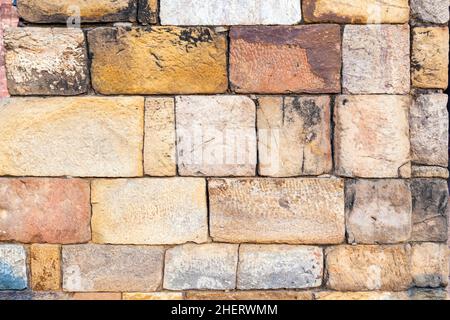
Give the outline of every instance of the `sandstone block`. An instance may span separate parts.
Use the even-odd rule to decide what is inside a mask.
[[[448,248],[446,244],[432,243],[422,243],[418,244],[414,244],[412,247],[411,265],[412,264],[411,270],[415,285],[419,287],[430,287],[434,288],[442,286],[447,286],[449,274]]]
[[[0,290],[22,290],[27,288],[27,279],[26,256],[25,248],[21,245],[7,244],[0,244]]]
[[[447,291],[445,289],[441,289],[419,288],[413,288],[408,291],[409,299],[412,300],[449,300],[449,296]]]
[[[175,117],[174,102],[173,98],[147,98],[145,104],[145,131],[144,154],[144,170],[146,175],[155,176],[175,176],[176,174],[175,122]]]
[[[415,178],[439,178],[448,179],[449,177],[449,171],[448,169],[436,166],[412,166],[412,177]]]
[[[139,179],[94,180],[92,184],[92,198],[93,214],[92,219],[93,241],[97,243],[128,244],[176,244],[190,241],[195,242],[206,242],[208,235],[206,184],[203,179],[189,178],[176,178],[154,179],[145,178]]]
[[[288,179],[210,179],[208,185],[210,213],[210,229],[211,237],[216,241],[232,242],[239,243],[243,242],[309,244],[327,244],[343,242],[345,233],[344,210],[344,198],[343,181],[339,179],[303,179],[292,178]]]
[[[448,147],[449,125],[447,106],[448,96],[443,94],[431,94],[427,95],[421,95],[415,98],[410,109],[410,132],[412,159],[413,163],[446,167],[448,166]]]
[[[178,168],[180,175],[195,176],[254,176],[256,168],[256,130],[255,126],[256,110],[255,103],[247,96],[184,96],[176,97],[176,122],[177,138]]]
[[[23,28],[14,28],[6,29],[3,40],[6,50],[5,63],[8,88],[11,95],[78,95],[86,92],[89,84],[87,54],[84,34],[80,29],[70,28],[36,28],[27,27]]]
[[[49,245],[33,244],[30,248],[31,285],[32,289],[36,291],[56,291],[60,290],[61,276],[61,247],[58,245]]]
[[[410,102],[409,96],[381,95],[353,96],[344,95],[336,97],[336,102],[334,118],[335,124],[335,161],[336,173],[343,176],[370,177],[410,177],[410,150],[408,113]]]
[[[213,243],[200,245],[187,244],[166,250],[165,265],[164,288],[170,290],[202,289],[217,290],[221,290],[234,289],[236,285],[236,271],[238,259],[238,245]]]
[[[338,25],[310,25],[306,26],[285,27],[281,26],[246,27],[233,27],[230,32],[230,80],[232,88],[237,92],[246,93],[331,93],[340,92],[341,46],[340,29]]]
[[[181,292],[154,292],[150,293],[123,293],[123,300],[184,300],[184,294]]]
[[[419,88],[427,88],[446,89],[448,85],[448,69],[449,59],[448,55],[449,49],[449,31],[448,27],[415,27],[412,32],[412,50],[411,69],[412,86]]]
[[[81,300],[85,301],[98,300],[103,301],[118,300],[122,300],[122,294],[119,292],[77,292],[71,294],[68,300]]]
[[[409,27],[406,23],[405,25],[349,25],[345,26],[343,38],[343,92],[349,94],[372,94],[376,93],[397,94],[408,94],[410,89],[410,36]]]
[[[25,243],[76,243],[89,241],[91,237],[90,222],[91,214],[89,181],[78,179],[21,178],[16,179],[10,178],[0,178],[0,241],[13,241]]]
[[[186,293],[187,300],[213,300],[217,301],[228,300],[312,300],[312,293],[308,291],[291,291],[287,290],[273,291],[255,291],[247,290],[245,291],[231,291],[227,292],[219,291],[190,291]]]
[[[410,248],[406,245],[378,246],[348,246],[342,246],[330,247],[325,251],[328,280],[327,287],[333,290],[344,291],[360,291],[371,290],[394,291],[400,291],[408,289],[412,284],[412,279],[410,271]]]
[[[386,292],[376,291],[368,292],[370,291],[356,292],[347,292],[327,291],[329,292],[323,291],[325,292],[319,292],[314,294],[315,300],[377,300],[408,300],[408,294],[405,292]]]
[[[63,287],[65,291],[82,292],[103,292],[126,291],[155,291],[161,285],[164,251],[162,247],[135,246],[119,246],[97,245],[89,244],[87,245],[75,245],[63,246],[62,254],[63,274]]]
[[[239,249],[239,262],[237,278],[237,285],[238,289],[279,289],[308,288],[321,286],[322,281],[323,267],[323,253],[321,248],[317,247],[280,245],[250,245],[242,244]]]
[[[136,97],[67,97],[65,98],[9,98],[0,101],[0,125],[2,129],[0,135],[0,175],[27,176],[70,176],[125,177],[142,175],[142,155],[143,115],[144,99]]]
[[[424,22],[428,22],[437,24],[441,24],[445,23],[449,21],[449,0],[411,0],[411,11],[413,19],[417,21]]]
[[[257,120],[258,134],[259,174],[265,176],[283,177],[305,175],[320,175],[332,171],[330,115],[330,100],[329,96],[305,97],[267,97],[258,98]]]
[[[91,30],[88,34],[90,52],[93,57],[91,71],[92,83],[95,90],[102,94],[178,94],[223,93],[228,88],[226,55],[227,47],[225,33],[217,33],[210,28],[196,27],[189,28],[177,27],[129,28],[121,27],[112,28],[103,27]]]

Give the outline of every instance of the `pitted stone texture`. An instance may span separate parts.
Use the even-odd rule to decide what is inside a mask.
[[[237,92],[244,93],[336,93],[341,91],[340,80],[341,58],[341,42],[340,29],[339,25],[310,25],[306,26],[285,27],[280,26],[244,27],[233,27],[230,32],[230,80],[232,88]]]
[[[356,96],[345,95],[337,97],[334,116],[335,128],[335,141],[334,139],[336,173],[343,176],[354,177],[382,178],[393,177],[409,177],[411,173],[410,164],[410,151],[408,111],[410,104],[410,96],[380,95],[370,95]]]
[[[178,163],[179,174],[183,176],[254,176],[256,168],[256,130],[255,126],[256,110],[255,103],[247,96],[182,96],[176,97],[176,120]]]
[[[449,271],[448,250],[449,250],[446,244],[432,243],[421,243],[412,245],[412,255],[411,259],[412,269],[412,275],[416,286],[421,287],[430,287],[434,288],[439,287],[446,287],[448,283]]]
[[[0,290],[22,290],[27,288],[26,253],[24,247],[20,245],[6,244],[0,244]]]
[[[187,244],[166,250],[165,262],[164,289],[175,290],[198,289],[223,290],[234,289],[236,285],[236,271],[238,259],[238,245],[213,243],[200,245]]]
[[[150,293],[123,293],[123,300],[184,300],[184,293],[180,292],[154,292]]]
[[[143,179],[130,179],[96,180],[92,181],[92,198],[93,214],[92,219],[93,241],[97,243],[130,244],[177,244],[191,241],[199,243],[207,241],[208,231],[206,189],[206,183],[204,179],[188,178],[145,178]]]
[[[144,98],[134,97],[68,97],[64,98],[12,98],[0,100],[0,141],[0,175],[27,176],[68,176],[125,177],[142,175],[142,155]]]
[[[428,22],[438,24],[448,23],[449,19],[449,0],[411,0],[411,11],[413,19],[417,22]]]
[[[446,242],[448,237],[447,230],[448,221],[447,223],[448,188],[447,183],[444,179],[413,179],[411,182],[411,188],[413,204],[413,213],[412,218],[413,224],[412,241]]]
[[[77,243],[89,241],[91,237],[90,222],[91,215],[90,210],[90,192],[89,181],[78,179],[21,178],[0,178],[0,241],[12,241],[26,243]]]
[[[60,290],[61,278],[61,248],[59,245],[33,244],[30,248],[30,257],[31,279],[31,286],[34,291],[56,291]]]
[[[318,247],[300,246],[278,245],[248,245],[242,244],[239,249],[239,262],[237,278],[237,288],[246,290],[251,289],[279,289],[310,288],[320,286],[322,282],[323,266],[323,253],[322,249]]]
[[[316,179],[312,178],[300,179],[296,178],[282,179],[252,179],[211,179],[208,183],[210,214],[210,229],[211,237],[216,241],[240,243],[245,242],[268,243],[317,244],[325,244],[340,243],[344,241],[345,228],[344,215],[344,199],[343,180],[337,179]]]
[[[412,177],[415,178],[439,178],[448,179],[449,177],[449,170],[445,168],[436,166],[414,166],[413,164],[412,169]]]
[[[78,292],[96,292],[135,291],[139,292],[154,291],[161,285],[162,277],[164,251],[163,247],[97,245],[89,244],[87,245],[75,245],[63,246],[62,254],[63,268],[63,287],[65,291]]]
[[[175,128],[175,121],[174,98],[147,98],[145,102],[145,132],[144,155],[144,170],[146,175],[155,176],[176,176],[176,152],[175,141],[176,137]]]
[[[363,292],[349,292],[326,291],[322,292],[314,293],[315,300],[376,300],[408,300],[408,294],[405,292],[382,292],[378,291],[368,292],[369,291]]]
[[[303,0],[302,5],[303,5],[304,19],[308,22],[330,22],[354,24],[355,23],[364,24],[373,23],[377,24],[386,23],[407,23],[409,19],[409,9],[408,0],[391,0],[387,1],[383,0]]]
[[[152,24],[157,24],[158,22],[158,0],[138,0],[138,18],[139,22],[145,25]]]
[[[5,62],[8,88],[11,95],[78,95],[86,92],[89,84],[87,54],[85,40],[82,30],[73,28],[15,28],[5,29],[4,40],[6,51]]]
[[[217,301],[226,300],[312,300],[312,293],[308,291],[291,291],[287,290],[273,291],[256,291],[251,290],[247,291],[231,291],[227,292],[219,291],[191,291],[186,293],[186,300],[213,300]]]
[[[412,227],[411,219],[412,213],[412,201],[410,187],[408,181],[402,180],[384,179],[386,180],[355,180],[347,181],[346,186],[346,213],[347,237],[349,243],[376,244],[384,243],[388,244],[408,241],[410,239]]]
[[[449,125],[447,106],[448,96],[444,94],[430,94],[428,95],[420,95],[414,99],[410,109],[410,132],[412,159],[413,163],[435,166],[448,167],[448,147]]]
[[[448,85],[448,69],[449,59],[448,55],[449,49],[449,31],[448,27],[418,27],[412,29],[412,48],[411,69],[412,86],[419,88],[425,88],[446,89]]]
[[[258,98],[257,118],[258,136],[259,170],[259,174],[263,176],[284,177],[304,175],[318,175],[329,173],[332,169],[330,115],[330,97],[326,96],[308,97],[267,97]]]
[[[104,22],[127,21],[133,22],[136,21],[137,7],[137,0],[60,0],[56,1],[52,0],[21,0],[17,2],[18,10],[20,17],[29,22],[36,23],[76,23],[78,18],[82,22]]]
[[[395,94],[408,94],[410,89],[410,38],[409,27],[406,23],[405,25],[349,25],[345,26],[343,38],[343,92],[349,94],[372,94],[376,93]]]
[[[199,27],[186,28],[180,27],[164,27],[156,26],[151,28],[102,27],[91,30],[88,34],[90,52],[93,57],[91,71],[92,85],[97,92],[103,94],[180,94],[223,93],[228,88],[226,55],[227,47],[225,34],[216,32],[209,28]]]
[[[361,246],[351,246],[348,245],[331,247],[325,250],[328,280],[327,287],[333,290],[344,291],[363,291],[370,290],[393,291],[400,291],[405,290],[412,286],[412,278],[410,272],[410,249],[408,245],[376,246],[369,245]]]
[[[160,9],[161,23],[164,25],[286,25],[299,23],[301,19],[301,8],[300,1],[296,0],[254,0],[250,1],[232,0],[160,0]]]

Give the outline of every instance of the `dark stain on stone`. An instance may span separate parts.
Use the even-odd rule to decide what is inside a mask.
[[[287,199],[281,198],[278,202],[280,206],[284,208],[289,209],[290,207],[289,201]]]
[[[317,105],[313,99],[306,99],[300,100],[300,97],[295,97],[292,102],[292,106],[295,111],[300,115],[304,122],[305,127],[309,128],[315,126],[320,123],[321,119],[321,109]]]
[[[154,24],[158,23],[158,19],[157,8],[151,8],[150,9],[149,1],[147,0],[139,0],[138,7],[138,21],[143,24]],[[152,12],[152,9],[156,10]]]
[[[353,180],[349,180],[345,185],[345,208],[346,212],[351,212],[353,209],[355,201],[356,194],[355,190],[353,186],[356,182]]]
[[[210,29],[208,28],[185,28],[180,31],[179,39],[184,42],[188,42],[188,43],[196,46],[198,43],[205,42],[212,42],[213,40],[212,34]]]

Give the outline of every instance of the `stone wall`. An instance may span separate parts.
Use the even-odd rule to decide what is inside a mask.
[[[2,0],[0,32],[3,48],[0,63],[0,203],[0,299],[445,299],[448,276],[447,222],[448,134],[447,96],[442,93],[448,86],[448,0],[268,0],[260,1],[212,0],[62,0],[58,1],[18,0],[19,28],[9,1]]]

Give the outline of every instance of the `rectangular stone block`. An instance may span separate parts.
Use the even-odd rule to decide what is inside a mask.
[[[184,300],[184,293],[182,292],[154,292],[150,293],[123,293],[123,300]]]
[[[145,130],[144,153],[144,170],[146,175],[155,176],[176,176],[176,150],[175,142],[176,138],[175,127],[175,121],[174,98],[146,98],[145,105]]]
[[[386,95],[365,95],[359,96],[343,95],[336,98],[334,117],[335,128],[334,132],[335,170],[338,175],[352,177],[382,178],[395,177],[410,177],[411,173],[410,158],[409,124],[408,113],[410,105],[410,96]]]
[[[326,291],[321,291],[323,292],[318,292],[314,294],[315,300],[344,300],[348,301],[361,300],[408,300],[408,294],[405,292],[385,292],[376,291],[348,292]]]
[[[346,199],[346,231],[348,243],[376,244],[388,244],[408,241],[411,237],[412,223],[412,200],[409,182],[402,180],[386,179],[382,180],[348,180],[345,187]]]
[[[411,176],[414,178],[439,178],[448,179],[449,177],[449,170],[445,168],[437,166],[415,166],[413,165],[411,170],[412,170]]]
[[[23,178],[0,178],[0,241],[13,241],[25,243],[75,243],[86,242],[91,239],[90,219],[91,215],[89,181],[78,179]]]
[[[419,164],[448,167],[448,150],[449,122],[447,108],[448,96],[444,94],[428,94],[424,95],[420,95],[414,98],[410,110],[410,131],[412,162]]]
[[[130,179],[96,180],[92,181],[92,200],[93,214],[92,219],[93,241],[97,243],[128,244],[175,244],[187,242],[206,242],[208,238],[208,231],[206,189],[206,183],[204,179],[188,178],[165,178],[157,179],[145,178],[143,179]]]
[[[448,248],[446,244],[432,243],[421,243],[412,245],[412,254],[411,258],[412,270],[412,274],[416,287],[430,287],[434,288],[441,287],[445,287],[448,285],[449,271]]]
[[[201,290],[205,289],[214,290],[227,290],[236,288],[236,272],[238,260],[238,245],[212,243],[203,245],[187,244],[166,250],[165,262],[164,285],[164,289],[173,290],[177,290],[196,289]]]
[[[410,0],[411,10],[411,14],[414,22],[427,22],[437,24],[441,24],[449,22],[449,0]]]
[[[61,284],[61,247],[58,245],[33,244],[30,248],[30,257],[31,279],[31,288],[35,291],[56,291],[60,290]]]
[[[231,300],[312,300],[312,293],[308,291],[292,291],[288,290],[272,291],[263,291],[248,290],[244,291],[230,291],[226,292],[220,291],[190,291],[186,293],[186,300],[212,300],[216,301]]]
[[[405,25],[349,25],[345,26],[343,38],[343,68],[342,72],[343,82],[343,92],[349,94],[372,94],[376,93],[395,94],[408,94],[410,89],[410,36],[409,27],[406,23]]]
[[[258,134],[259,174],[263,176],[284,177],[304,175],[318,175],[329,173],[332,169],[330,115],[330,97],[326,96],[309,97],[305,96],[295,97],[271,97],[267,96],[258,98],[257,119]]]
[[[301,8],[300,1],[296,0],[255,0],[251,1],[229,0],[160,0],[160,9],[161,23],[164,25],[261,25],[286,25],[299,23],[301,19]]]
[[[102,27],[91,30],[88,34],[89,47],[92,58],[91,75],[93,88],[99,93],[108,95],[121,94],[180,94],[223,93],[228,89],[226,52],[227,48],[226,34],[217,32],[210,28],[202,27],[165,27],[157,26],[150,28]]]
[[[183,176],[255,176],[257,147],[255,122],[256,118],[256,110],[255,103],[249,98],[245,96],[228,96],[182,96],[176,97],[176,119],[178,166],[179,174]]]
[[[138,292],[153,291],[157,290],[161,284],[162,280],[164,249],[161,247],[137,246],[89,245],[75,245],[63,246],[62,254],[63,272],[63,290],[71,292],[97,292],[134,291]]]
[[[46,0],[21,0],[17,2],[18,10],[20,17],[29,22],[36,23],[74,23],[78,17],[80,22],[105,22],[128,21],[132,22],[136,21],[137,7],[137,0],[97,0],[93,1],[85,0],[60,0],[56,1]]]
[[[351,24],[355,23],[362,24],[374,23],[378,24],[385,23],[408,23],[409,19],[409,7],[408,0],[388,0],[390,1],[379,0],[303,0],[302,4],[303,8],[304,18],[306,22],[325,22],[344,23]]]
[[[449,31],[448,27],[417,27],[412,29],[412,46],[411,71],[412,85],[417,88],[427,88],[446,89],[448,85],[448,71],[449,59],[448,55],[449,49]]]
[[[238,289],[298,289],[315,287],[319,287],[322,282],[323,266],[323,253],[321,248],[317,247],[300,246],[278,245],[250,245],[242,244],[239,249],[239,262],[237,278],[237,285]]]
[[[26,252],[24,247],[20,245],[10,244],[0,244],[0,290],[22,290],[27,288],[27,281]]]
[[[138,21],[143,24],[145,25],[152,24],[157,24],[159,19],[158,5],[158,0],[138,0]]]
[[[0,141],[0,175],[25,176],[66,176],[125,177],[142,175],[143,119],[144,98],[134,97],[86,97],[47,98],[9,98],[0,101]]]
[[[292,178],[288,179],[252,179],[212,179],[208,181],[210,224],[210,233],[214,241],[220,241],[238,243],[246,242],[261,243],[323,244],[339,243],[343,242],[345,233],[344,210],[344,189],[343,180],[337,179]]]
[[[395,291],[400,291],[408,289],[412,286],[412,280],[410,266],[410,249],[408,245],[374,246],[375,245],[357,246],[344,245],[327,248],[325,252],[326,259],[325,263],[327,267],[326,271],[328,276],[327,285],[329,289],[341,291],[364,291],[368,290]]]
[[[411,241],[415,241],[446,242],[448,237],[447,231],[448,221],[447,209],[448,203],[448,188],[446,180],[440,179],[412,179],[411,184],[412,201],[413,207],[412,216],[413,228]]]
[[[232,89],[241,93],[336,93],[341,91],[340,79],[341,59],[341,42],[340,27],[336,25],[310,25],[293,27],[277,26],[247,27],[232,27],[230,33],[230,80]]]
[[[6,29],[3,40],[6,51],[5,62],[8,90],[11,95],[77,95],[87,92],[89,84],[88,62],[86,46],[84,35],[81,29],[69,28],[39,28],[23,27]]]

